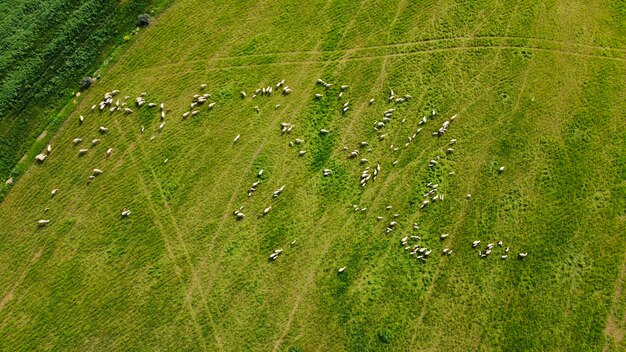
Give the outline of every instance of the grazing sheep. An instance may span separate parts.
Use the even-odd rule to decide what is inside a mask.
[[[43,220],[38,220],[38,225],[41,227],[45,227],[48,223],[49,225],[50,220],[46,220],[42,219]]]
[[[528,254],[529,253],[519,253],[518,255],[520,259],[524,259]]]
[[[305,150],[301,150],[299,153],[299,157],[300,155],[301,157],[305,155],[306,153],[306,151]]]
[[[200,85],[200,89],[203,89],[207,87],[207,84],[204,84],[204,83]]]
[[[162,122],[159,126],[159,131],[160,131],[164,128],[165,122]]]
[[[328,169],[324,169],[323,172],[323,176],[330,176],[332,174],[332,170]]]
[[[108,157],[112,154],[113,148],[109,148],[106,152],[106,156]]]
[[[79,117],[79,124],[82,125],[84,121],[84,118],[81,114]]]
[[[375,99],[373,98],[371,99],[370,99],[368,103],[370,104],[368,105],[372,105],[374,103]]]
[[[191,115],[194,116],[198,114],[200,112],[197,110],[193,110],[195,111],[191,111]]]
[[[101,133],[105,133],[108,132],[108,128],[104,127],[105,126],[100,126],[99,128],[99,132]]]
[[[257,113],[260,113],[260,108],[257,106],[255,106],[254,109]]]
[[[39,162],[43,162],[47,157],[47,155],[45,154],[39,154],[34,158]]]
[[[121,211],[121,216],[124,217],[128,217],[131,213],[131,211],[126,208],[123,208],[122,213]]]
[[[166,115],[165,116],[165,111],[161,111],[160,114],[161,120],[165,120],[164,119]]]
[[[324,96],[322,94],[316,93],[315,96],[316,99],[320,99]]]
[[[503,259],[507,259],[508,257],[508,255],[501,255],[500,258]]]
[[[233,143],[236,143],[239,139],[241,135],[239,134],[234,138]]]
[[[101,170],[96,168],[96,169],[93,170],[93,176],[97,176],[102,174],[104,172]]]
[[[449,235],[450,234],[443,234],[440,236],[440,240],[442,240],[446,239]]]
[[[262,214],[264,216],[266,215],[271,211],[272,207],[273,206],[268,206],[270,207],[265,208]]]
[[[125,114],[129,114],[133,113],[132,109],[128,108],[124,108],[124,110]]]
[[[244,99],[248,96],[247,95],[246,92],[242,91],[240,93],[241,98]]]
[[[345,271],[346,267],[343,267],[338,269],[338,273],[343,273]]]
[[[257,177],[261,177],[263,175],[264,171],[263,169],[262,169],[258,172]]]
[[[73,144],[76,145],[82,142],[82,139],[80,138],[76,138],[74,139],[73,140]]]
[[[320,132],[321,134],[325,134],[324,135],[329,133],[329,131],[325,129],[321,129]]]
[[[80,149],[79,152],[79,156],[81,156],[87,153],[88,151],[88,149]]]
[[[100,139],[96,139],[92,140],[92,146],[94,146],[100,143]]]
[[[162,103],[160,105],[160,111],[164,111],[165,109],[165,105],[166,104]]]
[[[475,248],[476,248],[481,241],[479,240],[475,240],[474,242],[473,240],[472,247]]]
[[[183,116],[183,119],[187,118],[190,114],[192,112],[187,112],[183,113],[182,118]]]
[[[212,110],[216,104],[217,103],[213,102],[209,104],[207,105],[209,106],[207,106],[209,110]]]
[[[48,154],[50,154],[52,150],[52,148],[50,144],[48,144],[46,148],[47,155]]]
[[[51,192],[51,197],[53,197],[58,193],[58,189],[53,189]]]
[[[504,165],[503,167],[502,165],[498,170],[499,173],[502,173],[505,169]]]

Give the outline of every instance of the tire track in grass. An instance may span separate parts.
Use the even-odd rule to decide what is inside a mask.
[[[426,312],[427,303],[432,296],[436,282],[440,275],[442,266],[448,261],[444,260],[440,260],[437,265],[431,281],[421,301],[420,313],[417,320],[412,338],[411,339],[411,345],[415,344],[420,326],[422,325],[424,316],[425,316]],[[459,218],[454,227],[457,231],[465,216],[467,209],[467,205],[465,202],[462,206]],[[516,102],[515,107],[508,115],[512,115],[517,108],[522,94],[525,87],[525,82],[527,77],[528,67],[525,72],[525,78],[524,83],[520,89],[520,93]],[[456,231],[454,231],[448,242],[453,245]],[[509,33],[512,22],[510,19],[506,29],[506,33]],[[493,61],[491,68],[500,60],[500,55]],[[489,145],[493,144],[495,138],[493,136],[489,141]],[[518,5],[516,5],[512,13],[517,13]],[[473,180],[475,177],[472,177]]]
[[[46,247],[47,243],[36,252],[23,270],[22,270],[20,275],[16,281],[9,290],[3,297],[0,301],[0,313],[4,308],[15,296],[15,292],[29,273],[32,266],[39,260],[43,253]]]
[[[417,45],[434,45],[440,43],[459,41],[466,42],[487,40],[506,41],[513,41],[518,40],[536,42],[535,45],[522,46],[497,44],[474,46],[459,45],[445,48],[416,50],[405,53],[390,54],[400,56],[422,53],[426,53],[464,48],[480,48],[531,49],[566,53],[566,54],[626,61],[626,57],[605,56],[596,54],[590,54],[574,50],[565,46],[577,47],[594,51],[611,52],[626,54],[626,48],[615,48],[576,43],[572,42],[538,38],[509,36],[463,36],[456,37],[429,39],[400,43],[358,47],[325,51],[314,50],[310,51],[293,51],[275,52],[234,56],[215,56],[210,60],[215,62],[239,59],[247,59],[262,58],[270,56],[308,55],[309,57],[320,56],[324,54],[354,54],[359,52],[382,49],[399,49]],[[216,69],[227,69],[239,67],[250,67],[299,63],[315,63],[320,61],[309,61],[305,60],[295,61],[286,60],[280,62],[225,66]],[[137,71],[148,70],[162,71],[165,67],[174,67],[186,64],[206,63],[208,60],[190,60],[141,69]],[[348,61],[376,57],[384,57],[384,55],[372,55],[370,56],[361,56],[356,58],[340,59],[334,61]],[[549,48],[547,44],[562,46],[564,48]]]
[[[301,289],[295,298],[293,307],[289,312],[286,322],[281,334],[275,342],[272,351],[277,351],[282,345],[285,337],[291,328],[295,314],[304,296],[308,289],[314,282],[315,278],[315,274],[331,244],[333,241],[334,236],[331,236],[331,238],[322,249],[322,251],[317,263],[310,270],[305,282],[304,289]],[[344,28],[342,35],[338,43],[344,41],[349,30],[356,20],[363,7],[369,0],[362,0],[359,4],[358,12],[352,18],[351,22]],[[319,75],[324,73],[324,72],[333,61],[327,60],[326,59],[325,64],[318,74]],[[318,48],[323,45],[323,39],[322,37],[316,48]],[[324,222],[321,219],[318,224]]]
[[[129,148],[124,155],[127,155],[135,167],[141,191],[148,202],[147,203],[153,215],[154,222],[158,226],[164,242],[167,253],[175,268],[181,287],[183,286],[182,269],[176,262],[176,256],[173,251],[173,245],[169,240],[159,212],[155,209],[151,194],[144,179],[141,174],[137,160]],[[159,191],[165,205],[163,208],[168,212],[169,218],[175,230],[177,237],[178,245],[181,246],[184,252],[186,262],[190,266],[192,278],[197,276],[190,263],[188,250],[177,228],[168,204],[160,184],[152,167],[150,167],[151,173],[158,185]],[[196,313],[193,308],[189,300],[185,299],[184,303],[188,310],[194,324],[195,330],[202,344],[203,350],[208,351],[206,341],[202,332],[202,325],[198,322]],[[212,329],[217,346],[221,348],[221,341],[218,335],[209,309],[206,307],[209,318],[212,325]],[[126,140],[130,140],[121,125],[118,119],[113,119],[113,122],[120,135]],[[142,144],[135,139],[134,142],[138,144],[141,149],[142,157],[145,153]]]
[[[334,242],[336,235],[332,237],[327,241],[322,249],[321,254],[317,263],[311,267],[304,286],[300,294],[296,296],[294,305],[289,315],[282,334],[281,335],[274,345],[274,352],[278,350],[281,346],[284,338],[288,333],[291,326],[297,310],[303,298],[304,294],[315,281],[315,275],[319,266],[320,266],[323,258]],[[377,80],[370,90],[370,95],[375,91],[380,89],[386,77],[386,71],[387,59],[386,57],[381,66],[381,71]],[[389,29],[393,29],[394,25],[397,20],[400,13],[406,2],[402,0]],[[364,101],[355,112],[356,116],[360,116],[362,111],[370,104]],[[347,228],[350,222],[346,221],[339,231],[334,232],[336,233],[340,233]],[[356,118],[352,118],[347,130],[351,131],[356,120]],[[343,59],[338,61],[344,63],[348,61],[348,58]],[[345,133],[343,133],[344,137],[341,144],[345,144]],[[353,214],[348,219],[354,219]],[[391,35],[389,31],[387,35]]]
[[[240,191],[239,188],[244,182],[249,175],[243,173],[237,183],[238,186],[231,196],[224,210],[224,214],[221,219],[218,226],[211,239],[208,251],[211,252],[215,249],[215,241],[221,234],[224,225],[229,215],[229,209],[231,209]],[[267,130],[262,134],[264,137],[260,145],[254,152],[249,165],[252,166],[254,162],[263,150],[270,137],[272,128],[274,128],[283,117],[280,113],[272,122],[267,125]],[[299,75],[293,80],[297,82],[302,82],[306,81],[305,75],[307,74],[307,70],[301,70]],[[213,275],[221,263],[221,260],[215,260],[209,270],[209,271]],[[298,108],[291,115],[298,116],[300,112],[306,105],[301,103]],[[328,65],[328,63],[320,69],[318,74],[322,73]],[[323,39],[316,44],[316,49],[320,47],[323,43]],[[325,6],[326,9],[332,1],[328,0]],[[207,299],[203,295],[203,300],[207,305]],[[205,289],[210,291],[210,286]],[[199,290],[203,290],[201,286]],[[228,172],[224,174],[231,174]]]

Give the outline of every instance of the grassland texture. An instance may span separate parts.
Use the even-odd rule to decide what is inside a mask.
[[[482,350],[523,351],[623,351],[626,347],[626,146],[624,89],[626,81],[626,10],[620,1],[310,1],[238,1],[216,4],[198,0],[179,0],[119,58],[105,77],[91,90],[52,140],[53,152],[43,164],[33,164],[0,205],[0,350],[336,351],[459,351]],[[148,102],[164,102],[169,110],[162,131],[157,109],[138,108],[131,114],[90,111],[112,88],[132,101],[144,91]],[[425,264],[408,255],[399,240],[408,235],[421,236],[421,244],[434,250]],[[476,239],[485,244],[502,240],[511,250],[508,260],[499,259],[503,249],[482,260],[470,244]],[[211,93],[215,108],[200,107],[198,115],[182,119],[194,94]],[[256,88],[274,85],[284,78],[293,94],[250,97]],[[428,183],[437,183],[445,199],[420,208]],[[382,169],[376,181],[359,187],[359,174],[379,161]],[[397,110],[380,133],[371,128],[389,107]],[[390,90],[414,97],[401,105],[386,101]],[[444,121],[458,114],[442,138],[430,136]],[[263,168],[262,182],[250,198],[246,192]],[[102,141],[80,158],[77,152],[95,138]],[[292,134],[281,135],[280,122],[294,123]],[[105,171],[88,185],[85,181],[95,167]],[[237,222],[232,211],[243,205],[246,218]],[[358,159],[349,159],[344,148],[362,150]],[[317,77],[334,84],[328,91],[316,84]],[[434,109],[438,114],[420,127],[419,121]],[[451,138],[457,139],[453,154],[445,153]],[[284,252],[271,262],[268,255],[280,247]],[[283,184],[287,187],[277,199],[271,193]],[[124,206],[133,212],[127,219],[119,216]],[[341,99],[337,98],[342,84],[350,86]],[[50,219],[49,226],[38,228],[38,219]],[[385,229],[391,220],[399,222],[389,234]],[[439,255],[445,246],[454,250],[451,256]],[[70,143],[76,136],[84,139],[83,146]],[[343,115],[340,108],[349,100],[350,110]],[[110,128],[106,134],[97,133],[99,125]],[[334,172],[329,178],[321,175],[326,167]],[[305,143],[290,148],[296,137]]]

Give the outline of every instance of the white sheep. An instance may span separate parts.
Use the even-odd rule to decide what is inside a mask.
[[[108,157],[112,154],[113,148],[109,148],[108,150],[107,148],[106,155]]]
[[[241,135],[239,134],[234,138],[233,143],[235,143],[240,139]]]
[[[40,219],[42,220],[38,220],[38,225],[41,227],[43,227],[47,225],[48,223],[49,225],[50,220]]]
[[[97,169],[93,169],[93,176],[97,176],[102,174],[103,172],[102,170],[95,168]]]

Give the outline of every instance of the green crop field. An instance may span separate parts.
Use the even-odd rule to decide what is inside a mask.
[[[28,170],[9,188],[0,206],[0,351],[625,351],[626,343],[626,5],[620,0],[580,1],[356,1],[322,0],[228,1],[176,0],[107,67],[98,83],[65,107],[64,123],[50,140],[52,151],[42,164],[30,157]],[[121,111],[98,110],[104,94],[116,89]],[[211,94],[195,115],[184,117],[195,94]],[[293,92],[285,96],[275,85],[283,79]],[[270,86],[275,93],[252,97],[256,89]],[[424,253],[409,254],[415,244],[432,252],[424,260]],[[431,135],[456,114],[441,137]],[[164,126],[158,109],[148,103],[165,104]],[[362,188],[359,181],[366,167],[370,178]],[[392,90],[397,98],[411,95],[405,102],[388,100]],[[144,91],[146,104],[139,108],[134,102]],[[281,122],[294,126],[290,133],[281,133]],[[238,221],[233,212],[243,206],[244,219]],[[495,243],[491,254],[481,258],[488,243]],[[95,167],[104,173],[89,181]],[[275,260],[268,259],[276,249],[283,249]],[[333,85],[327,89],[317,83],[318,79]],[[251,184],[261,180],[250,197]]]

